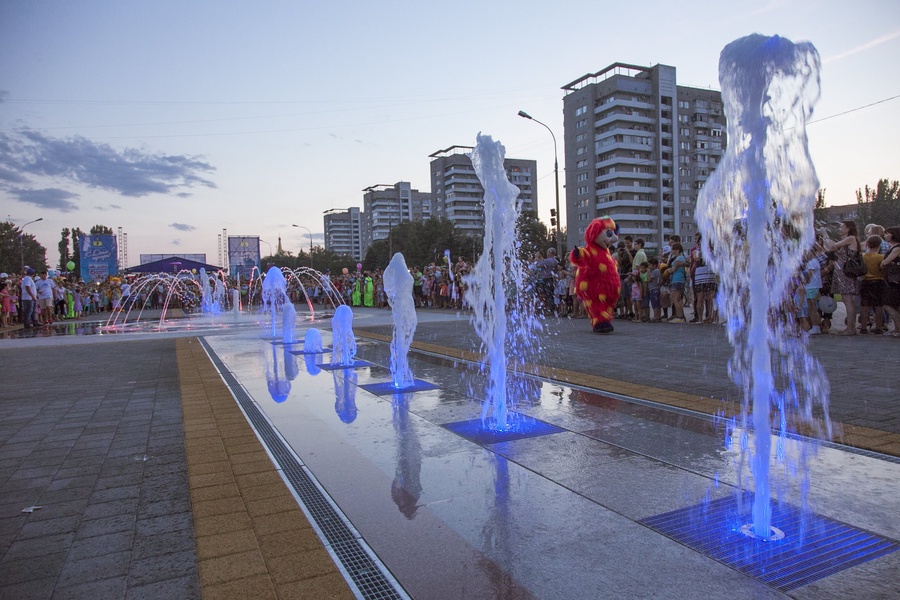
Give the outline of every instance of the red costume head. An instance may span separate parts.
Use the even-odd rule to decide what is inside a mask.
[[[586,229],[584,236],[586,247],[595,244],[603,248],[611,248],[617,243],[618,239],[617,235],[619,228],[611,217],[602,217],[593,220]]]

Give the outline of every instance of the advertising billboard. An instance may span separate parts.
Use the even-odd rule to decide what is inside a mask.
[[[228,259],[230,274],[233,277],[238,275],[243,279],[248,279],[251,275],[253,268],[259,269],[261,257],[260,252],[260,238],[257,236],[228,236]]]
[[[109,276],[118,275],[117,237],[113,235],[82,235],[79,241],[80,247],[80,275],[84,282],[89,283],[93,281],[103,281]]]

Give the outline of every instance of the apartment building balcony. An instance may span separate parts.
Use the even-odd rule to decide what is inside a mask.
[[[612,185],[608,185],[608,187],[597,189],[597,193],[604,195],[609,195],[615,193],[628,193],[633,194],[638,193],[649,194],[656,193],[657,189],[655,186],[645,185],[636,186],[631,183],[627,185],[622,184]]]
[[[627,99],[616,98],[609,102],[602,104],[594,108],[594,114],[598,115],[617,107],[623,107],[639,109],[651,111],[655,113],[658,107],[655,104]]]
[[[634,123],[650,126],[654,125],[655,119],[651,117],[644,116],[621,112],[614,112],[602,116],[597,120],[595,120],[594,125],[595,128],[604,127],[615,122]]]
[[[595,179],[595,183],[604,183],[616,180],[616,179],[633,180],[640,180],[647,181],[656,180],[658,174],[649,172],[636,172],[632,171],[633,167],[629,167],[613,170],[603,175],[598,175]]]
[[[594,206],[598,210],[606,210],[627,208],[636,209],[654,209],[658,208],[658,203],[654,201],[627,199],[616,199],[612,200],[599,202]]]

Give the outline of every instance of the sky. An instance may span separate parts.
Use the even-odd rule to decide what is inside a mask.
[[[469,0],[451,2],[263,0],[256,2],[190,0],[120,1],[0,0],[0,218],[25,227],[48,249],[48,263],[56,265],[61,229],[105,225],[128,233],[128,266],[138,264],[140,254],[206,254],[209,263],[218,264],[218,234],[261,236],[263,255],[275,249],[280,236],[284,250],[295,252],[323,243],[323,211],[362,205],[363,188],[409,180],[415,190],[430,191],[429,154],[454,145],[473,145],[479,131],[503,142],[508,157],[537,160],[539,217],[548,224],[554,200],[552,138],[544,127],[516,116],[521,109],[550,126],[563,148],[562,85],[618,62],[650,66],[659,63],[676,66],[679,85],[718,89],[718,54],[727,43],[754,32],[814,43],[822,59],[821,96],[807,129],[810,150],[828,205],[855,203],[855,191],[882,178],[900,179],[900,3],[895,0],[771,0],[603,2],[582,0],[552,2]]]

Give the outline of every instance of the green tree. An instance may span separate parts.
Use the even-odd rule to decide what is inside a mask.
[[[102,225],[98,224],[93,226],[90,230],[89,235],[114,235],[112,228]]]
[[[80,260],[80,246],[81,238],[85,235],[83,231],[76,227],[72,231],[72,237],[73,251],[71,259],[75,266],[73,272],[79,275],[81,271]],[[65,267],[65,265],[61,265],[61,267]]]
[[[23,264],[30,266],[39,271],[47,268],[46,257],[46,249],[38,242],[34,236],[23,232],[11,222],[2,222],[0,226],[0,271],[6,272],[10,274],[19,273]]]
[[[70,246],[70,240],[71,230],[68,228],[63,228],[61,232],[61,239],[58,245],[59,255],[60,257],[58,265],[61,270],[65,268],[65,266],[71,257]]]
[[[878,181],[874,189],[867,186],[856,192],[858,204],[858,211],[857,222],[861,232],[867,224],[874,223],[886,227],[900,225],[900,181],[890,181],[885,178]]]
[[[819,190],[816,196],[816,201],[814,207],[814,222],[824,224],[828,221],[827,213],[827,209],[825,205],[825,188]]]
[[[546,254],[547,249],[555,246],[554,237],[545,224],[538,220],[536,212],[531,211],[522,211],[517,220],[517,236],[519,241],[518,254],[519,261],[529,262],[535,253],[539,251]]]

